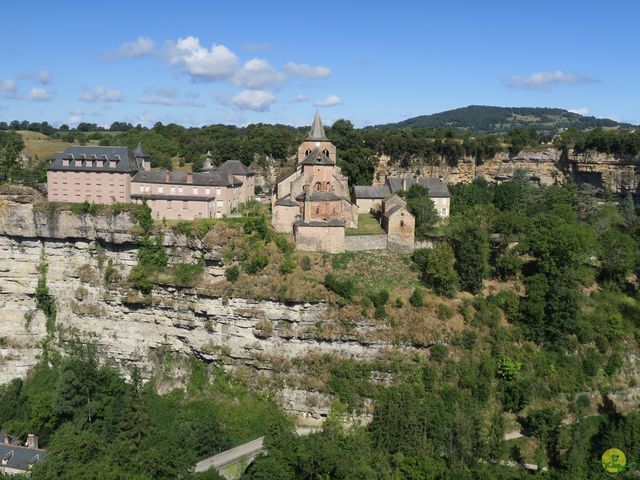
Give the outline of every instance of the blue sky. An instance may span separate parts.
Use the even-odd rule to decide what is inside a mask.
[[[0,17],[0,120],[23,119],[73,124],[83,121],[107,125],[116,120],[151,125],[157,121],[194,125],[218,123],[246,124],[258,122],[308,125],[317,107],[327,123],[346,117],[359,126],[398,121],[411,116],[438,112],[471,104],[556,107],[640,124],[639,1],[589,2],[512,2],[342,1],[312,2],[244,1],[122,2],[13,2],[3,5]]]

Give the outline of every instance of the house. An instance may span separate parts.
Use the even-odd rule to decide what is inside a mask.
[[[336,149],[326,136],[320,115],[316,112],[310,131],[304,142],[298,148],[297,163],[293,171],[287,174],[277,181],[272,197],[272,225],[276,231],[293,233],[296,244],[300,249],[313,250],[338,251],[344,250],[344,227],[357,228],[357,207],[350,201],[348,180],[336,163]]]
[[[397,195],[393,195],[383,201],[381,225],[387,234],[387,249],[404,253],[409,253],[413,251],[415,244],[415,217],[410,213],[406,207],[406,201]]]
[[[211,162],[211,153],[207,152],[202,172],[172,172],[163,169],[148,171],[139,171],[133,178],[131,200],[136,203],[146,202],[154,219],[181,220],[190,220],[198,218],[220,218],[230,213],[241,204],[254,198],[255,174],[240,162],[236,160],[228,160],[216,169]]]
[[[137,172],[149,170],[150,166],[150,159],[143,151],[140,143],[133,153],[126,147],[100,146],[70,146],[65,151],[54,154],[47,170],[47,190],[48,200],[54,202],[77,203],[87,202],[97,204],[126,203],[130,201],[132,179]]]
[[[25,445],[20,445],[18,439],[0,431],[0,475],[23,475],[28,476],[33,465],[38,462],[45,460],[47,455],[46,451],[38,447],[38,439],[34,434],[29,434]]]
[[[434,206],[440,217],[448,217],[450,213],[450,201],[451,195],[446,185],[443,180],[438,178],[392,177],[387,177],[384,185],[378,186],[354,186],[353,198],[353,202],[357,205],[359,213],[367,213],[371,211],[381,211],[383,200],[396,194],[401,191],[406,191],[410,189],[412,185],[417,184],[421,185],[429,190],[429,197],[433,201]]]

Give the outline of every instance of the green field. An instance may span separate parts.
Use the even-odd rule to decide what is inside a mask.
[[[368,214],[358,214],[358,228],[346,228],[345,234],[349,236],[352,235],[381,235],[385,234],[378,221],[373,215],[366,213]]]

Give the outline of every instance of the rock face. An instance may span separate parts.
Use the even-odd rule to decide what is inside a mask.
[[[110,217],[77,216],[67,212],[50,214],[34,211],[33,205],[15,197],[0,196],[0,384],[23,375],[38,362],[47,334],[43,313],[37,309],[34,294],[40,275],[38,268],[45,261],[48,267],[46,283],[57,305],[56,331],[50,338],[54,348],[64,351],[72,339],[95,345],[101,360],[120,368],[126,375],[132,365],[138,366],[146,378],[155,377],[161,390],[183,385],[189,373],[189,363],[195,358],[206,363],[215,363],[240,373],[254,382],[266,382],[274,369],[288,375],[292,360],[303,356],[324,353],[360,359],[374,359],[382,350],[394,348],[389,343],[361,340],[375,326],[368,324],[357,325],[350,336],[326,341],[314,334],[330,308],[326,304],[286,303],[235,298],[216,298],[199,295],[193,290],[168,287],[154,291],[151,299],[104,283],[105,265],[110,261],[120,276],[125,277],[136,262],[137,248],[133,234],[134,222],[127,214]],[[306,390],[295,383],[277,385],[277,396],[285,408],[301,416],[319,418],[328,412],[331,399],[322,394]],[[171,261],[191,261],[206,254],[208,268],[204,271],[208,281],[220,281],[222,273],[220,252],[204,251],[200,243],[177,236],[166,235],[165,240]]]
[[[617,193],[630,192],[640,197],[640,157],[616,157],[612,155],[596,153],[575,153],[572,149],[565,153],[555,148],[548,148],[543,150],[524,150],[514,157],[503,151],[481,165],[477,165],[473,158],[465,157],[454,168],[441,161],[436,165],[423,165],[406,169],[390,162],[389,157],[381,156],[374,177],[374,182],[382,184],[387,176],[402,176],[408,173],[431,177],[442,177],[448,184],[467,183],[479,177],[491,182],[507,180],[512,177],[516,170],[525,170],[534,180],[546,185],[572,178],[577,184],[590,183],[599,188],[606,187]]]

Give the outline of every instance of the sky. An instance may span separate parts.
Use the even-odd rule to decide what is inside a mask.
[[[640,123],[640,37],[639,33],[640,1],[507,1],[329,1],[177,1],[43,2],[4,2],[0,15],[0,120],[46,121],[55,125],[88,122],[108,126],[115,120],[151,126],[157,121],[192,126],[216,124],[282,123],[297,126],[309,124],[317,108],[327,124],[344,117],[359,127],[399,121],[409,117],[473,105],[555,107],[636,124]]]

